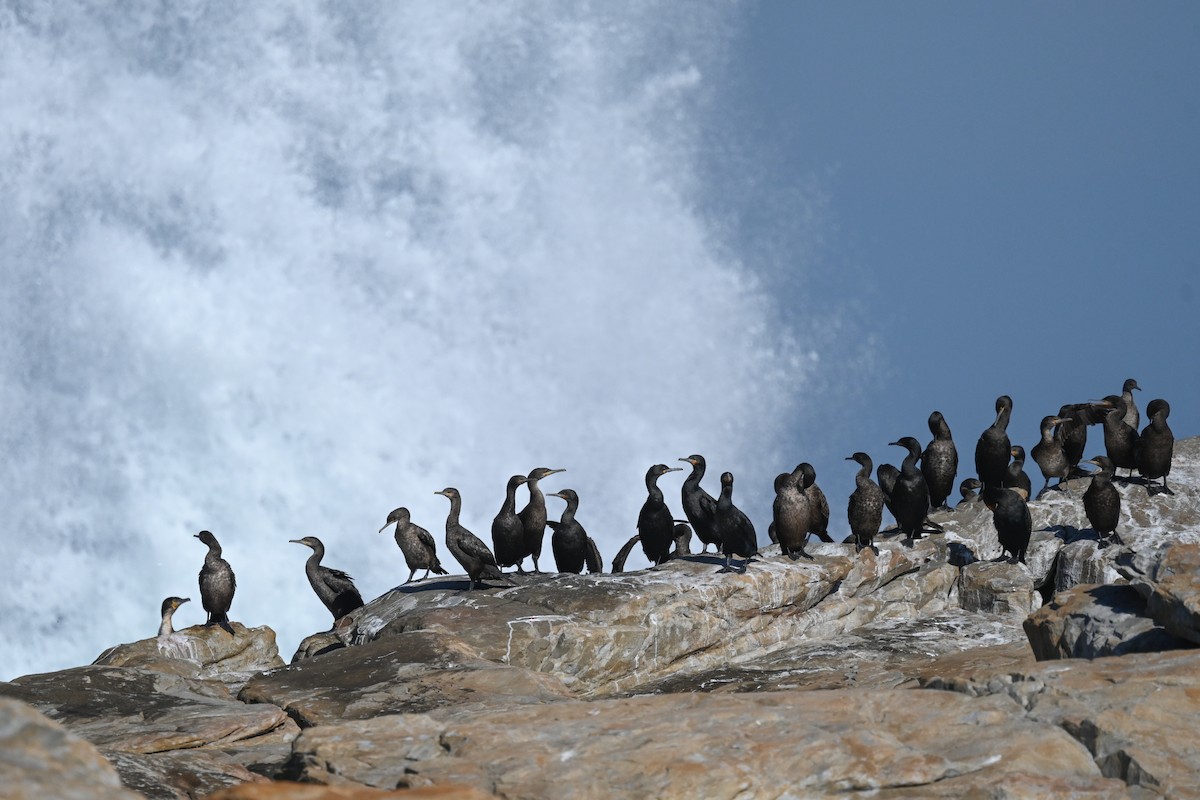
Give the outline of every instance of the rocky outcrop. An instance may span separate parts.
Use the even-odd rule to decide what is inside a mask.
[[[264,626],[249,629],[234,621],[232,636],[220,627],[193,626],[176,632],[110,648],[96,659],[95,665],[136,667],[192,679],[215,680],[230,686],[235,693],[251,675],[285,665],[278,652],[274,631]]]
[[[12,800],[44,800],[51,797],[60,800],[135,800],[139,795],[122,787],[117,771],[94,746],[24,703],[0,697],[0,785],[3,796]]]
[[[810,558],[792,562],[771,546],[741,574],[720,573],[714,556],[691,556],[643,572],[596,576],[513,575],[513,586],[466,592],[456,575],[401,585],[300,644],[291,665],[282,666],[268,629],[195,629],[110,650],[97,665],[0,684],[0,694],[27,702],[100,749],[127,788],[149,797],[370,797],[405,787],[428,796],[574,797],[815,796],[865,791],[881,797],[1188,797],[1200,769],[1192,735],[1199,650],[1142,653],[1196,643],[1200,554],[1200,446],[1193,440],[1176,447],[1175,496],[1150,495],[1136,482],[1119,488],[1125,503],[1118,544],[1100,549],[1078,502],[1087,481],[1073,481],[1074,499],[1056,491],[1032,505],[1035,526],[1026,565],[1001,560],[989,511],[977,504],[932,516],[945,530],[906,547],[895,533],[880,534],[875,551],[813,542]]]

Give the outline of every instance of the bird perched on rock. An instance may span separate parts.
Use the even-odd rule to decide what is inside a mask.
[[[706,471],[706,462],[703,456],[696,454],[678,460],[691,464],[692,470],[684,482],[681,491],[683,508],[686,517],[703,545],[700,553],[705,553],[711,543],[718,551],[721,543],[714,529],[714,523],[716,500],[699,485]]]
[[[885,506],[894,518],[896,514],[892,504],[892,493],[900,476],[900,470],[893,465],[885,463],[879,465],[876,471],[876,479],[884,497]]]
[[[530,496],[526,505],[518,514],[524,530],[525,552],[533,559],[533,573],[540,572],[538,562],[542,549],[547,519],[547,515],[544,497],[539,486],[539,481],[553,474],[565,472],[565,469],[554,469],[539,467],[532,470],[527,476],[526,485]]]
[[[776,495],[773,504],[773,522],[770,530],[771,538],[779,543],[782,554],[793,560],[801,556],[811,558],[805,549],[808,532],[813,527],[812,518],[817,511],[809,498],[804,492],[798,482],[803,477],[794,473],[781,473],[775,480]]]
[[[161,608],[161,618],[160,627],[158,631],[158,636],[168,635],[174,633],[172,621],[173,614],[183,603],[190,602],[190,598],[169,597],[163,600]]]
[[[1175,493],[1167,486],[1167,477],[1170,471],[1173,457],[1174,435],[1166,421],[1171,409],[1167,401],[1162,399],[1154,399],[1147,405],[1146,410],[1150,422],[1143,430],[1135,445],[1135,460],[1138,471],[1147,481],[1147,493],[1151,490],[1150,481],[1162,478],[1161,492],[1172,495]]]
[[[866,547],[874,548],[873,541],[881,526],[884,503],[884,494],[880,487],[871,479],[872,461],[869,455],[863,452],[857,452],[846,459],[857,462],[861,467],[855,477],[856,488],[848,499],[848,521],[855,540],[856,553]]]
[[[958,506],[968,505],[979,499],[978,491],[982,488],[981,482],[976,478],[968,478],[961,482],[959,489],[962,498],[958,504]]]
[[[815,468],[807,462],[802,462],[793,470],[792,477],[809,502],[810,509],[808,533],[814,534],[824,542],[832,543],[833,539],[827,532],[830,515],[829,505],[826,496],[816,482],[816,475]]]
[[[1013,406],[1011,398],[1004,394],[995,401],[996,419],[981,435],[977,443],[975,454],[976,471],[984,490],[1003,486],[1011,451],[1011,445],[1007,432]]]
[[[906,544],[912,545],[915,540],[921,538],[921,530],[929,509],[929,494],[925,479],[917,465],[921,452],[920,443],[913,437],[903,437],[889,445],[904,447],[908,450],[891,495],[891,507],[899,528],[906,535]]]
[[[1123,382],[1121,398],[1125,403],[1125,413],[1123,417],[1124,422],[1136,431],[1140,423],[1140,417],[1132,391],[1134,390],[1141,391],[1135,379],[1129,378]]]
[[[684,557],[692,554],[690,545],[692,536],[692,531],[689,525],[685,523],[676,523],[674,529],[674,545],[668,556],[668,560]],[[639,534],[634,534],[620,549],[614,558],[612,564],[612,573],[622,573],[628,557],[634,548],[641,540]]]
[[[498,566],[503,567],[517,566],[517,572],[524,573],[521,563],[528,552],[525,536],[525,528],[516,511],[516,492],[519,487],[527,482],[528,478],[523,475],[513,475],[507,482],[505,499],[500,510],[494,519],[491,527],[494,550]]]
[[[984,494],[985,502],[993,513],[993,521],[1002,551],[1001,559],[1006,553],[1011,553],[1014,562],[1026,563],[1026,555],[1032,531],[1032,519],[1027,503],[1027,492],[1022,488],[998,488]]]
[[[1007,467],[1003,487],[1008,488],[1018,488],[1024,490],[1027,498],[1031,495],[1031,479],[1024,470],[1026,456],[1024,448],[1018,445],[1013,445],[1010,450],[1012,460]]]
[[[436,544],[432,535],[424,528],[411,522],[410,512],[406,507],[399,507],[390,512],[384,525],[378,531],[382,532],[395,523],[394,540],[401,551],[410,570],[410,574],[404,584],[411,582],[418,568],[426,570],[423,579],[428,577],[431,571],[436,574],[443,575],[448,574],[441,564],[436,553]]]
[[[307,560],[305,566],[305,573],[315,593],[333,616],[335,622],[352,611],[364,605],[361,595],[354,585],[351,576],[340,570],[320,565],[326,549],[319,538],[312,536],[288,541],[309,547],[313,551]]]
[[[742,571],[744,571],[751,558],[758,553],[756,534],[752,524],[748,517],[733,504],[732,497],[734,478],[731,472],[724,472],[721,477],[721,491],[717,500],[716,513],[716,528],[721,538],[725,564],[722,571],[731,571],[730,560],[732,556],[743,557]]]
[[[1115,538],[1121,510],[1121,497],[1113,482],[1115,468],[1111,460],[1104,456],[1098,456],[1086,462],[1094,465],[1099,469],[1094,473],[1083,498],[1085,514],[1092,527],[1097,533],[1100,547],[1105,547],[1110,543],[1109,535]]]
[[[563,499],[566,503],[560,521],[549,520],[548,523],[553,531],[551,540],[557,570],[562,573],[581,574],[589,557],[589,538],[584,528],[575,518],[579,503],[578,493],[570,489],[564,489],[550,495]]]
[[[953,488],[958,466],[958,454],[949,427],[940,411],[934,410],[928,420],[928,426],[934,438],[928,444],[921,456],[921,469],[928,487],[931,506],[936,509],[946,507],[947,500]]]
[[[494,556],[483,541],[459,523],[461,508],[461,494],[456,488],[448,487],[435,493],[446,497],[450,500],[451,506],[446,522],[446,544],[451,553],[464,569],[469,577],[468,591],[478,586],[483,587],[483,579],[506,581],[505,577],[498,567]]]
[[[1031,455],[1044,477],[1044,485],[1037,497],[1041,497],[1049,488],[1049,480],[1053,477],[1059,478],[1056,486],[1070,495],[1070,488],[1066,482],[1071,470],[1062,442],[1054,436],[1055,426],[1069,422],[1066,418],[1051,416],[1044,416],[1040,424],[1040,441],[1032,448]]]
[[[1104,439],[1106,454],[1113,464],[1115,469],[1128,469],[1131,477],[1136,465],[1134,451],[1139,432],[1124,421],[1128,410],[1126,402],[1122,397],[1109,395],[1100,404],[1110,409],[1104,417]]]
[[[228,614],[236,588],[236,578],[229,564],[222,557],[222,549],[215,536],[211,532],[204,530],[194,536],[209,548],[199,575],[199,585],[203,608],[208,614],[205,626],[219,625],[232,635],[235,633],[229,621]]]
[[[675,523],[671,513],[665,502],[663,494],[656,481],[664,474],[674,471],[681,471],[681,468],[670,468],[663,464],[655,464],[646,472],[645,481],[648,496],[640,511],[637,524],[638,533],[645,556],[654,567],[663,563],[668,559],[672,542]]]

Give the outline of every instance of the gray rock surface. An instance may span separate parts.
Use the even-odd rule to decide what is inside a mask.
[[[1147,615],[1147,602],[1132,586],[1126,585],[1081,585],[1056,595],[1052,601],[1024,620],[1024,629],[1037,660],[1071,658],[1093,658],[1179,649],[1190,645],[1171,634]]]
[[[96,659],[95,665],[138,667],[194,679],[215,680],[230,686],[234,693],[253,674],[283,666],[276,643],[274,631],[267,627],[248,628],[233,621],[234,636],[217,626],[193,626],[167,635],[154,637],[116,646],[107,650]]]

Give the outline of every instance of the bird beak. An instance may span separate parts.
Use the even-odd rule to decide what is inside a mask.
[[[904,446],[899,441],[895,441],[893,442],[888,442],[889,446]]]
[[[564,467],[559,469],[553,469],[548,472],[547,475],[560,473],[564,473],[566,471]]]
[[[387,522],[389,523],[385,523],[385,525],[380,528],[378,532],[382,532],[393,524],[392,522]]]
[[[194,537],[192,538],[196,538],[198,539],[200,538],[200,534],[196,534],[192,536]]]
[[[289,540],[289,543],[294,543],[305,544],[302,540]]]
[[[180,605],[184,604],[182,603],[190,602],[190,598],[184,598],[180,601]]]
[[[843,460],[853,461],[857,460],[853,457],[847,457]]]
[[[693,467],[695,463],[692,459],[688,458],[679,458],[678,461],[685,462],[693,465]]]
[[[678,471],[682,471],[682,468],[669,468],[665,471],[667,472]]]

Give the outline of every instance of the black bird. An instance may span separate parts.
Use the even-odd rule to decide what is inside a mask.
[[[590,574],[599,574],[603,572],[603,560],[598,547],[593,538],[589,536],[587,539],[587,551],[585,557],[585,563],[586,571]]]
[[[190,598],[169,597],[163,600],[161,607],[161,618],[160,627],[158,631],[158,636],[170,635],[174,632],[172,621],[173,614],[183,603],[190,602]]]
[[[777,475],[773,483],[774,490],[777,498],[783,492],[787,490],[788,484],[792,482],[792,474],[785,472]],[[768,528],[768,535],[770,540],[773,544],[777,544],[779,540],[776,528],[776,524],[773,513],[773,519]]]
[[[1170,471],[1173,456],[1174,436],[1166,421],[1171,409],[1167,401],[1162,399],[1154,399],[1147,405],[1146,412],[1150,422],[1143,430],[1135,445],[1135,461],[1138,470],[1147,481],[1162,478],[1162,492],[1173,495],[1167,484],[1167,477]],[[1150,486],[1147,482],[1147,491],[1150,492]]]
[[[534,574],[540,572],[538,562],[542,549],[547,519],[547,515],[544,497],[538,485],[540,480],[557,473],[565,472],[565,469],[554,469],[539,467],[532,470],[527,477],[526,485],[529,491],[530,497],[526,505],[518,514],[524,530],[525,552],[532,557]]]
[[[203,608],[209,614],[205,626],[219,625],[231,634],[235,634],[227,615],[236,589],[236,578],[229,564],[222,557],[222,550],[215,536],[210,531],[202,531],[194,536],[209,547],[205,557],[204,564],[199,574],[199,585]]]
[[[1058,477],[1057,487],[1071,494],[1067,482],[1071,469],[1062,442],[1054,436],[1054,426],[1070,421],[1062,417],[1044,416],[1040,424],[1040,441],[1032,448],[1031,455],[1044,477],[1044,487],[1039,491],[1038,498],[1048,490],[1050,477]]]
[[[1031,479],[1024,470],[1026,454],[1024,448],[1018,445],[1014,445],[1010,448],[1010,453],[1013,459],[1006,469],[1006,476],[1003,484],[1004,488],[1018,488],[1024,490],[1027,498],[1031,496]]]
[[[340,570],[325,567],[320,564],[325,551],[323,544],[318,537],[309,536],[289,542],[304,545],[314,550],[305,563],[305,572],[312,588],[322,602],[331,613],[335,622],[352,611],[364,605],[361,595],[354,585],[351,576]]]
[[[692,535],[692,531],[689,525],[684,523],[676,523],[674,529],[674,547],[668,555],[668,560],[679,558],[692,554],[690,546]],[[635,534],[622,547],[614,558],[612,564],[612,574],[620,573],[624,571],[625,562],[635,546],[641,541],[639,534]]]
[[[872,461],[869,455],[863,452],[857,452],[846,460],[856,461],[861,466],[855,478],[856,488],[849,497],[848,506],[848,518],[850,527],[855,539],[856,552],[860,552],[863,547],[873,547],[873,539],[881,527],[884,502],[884,493],[871,478]]]
[[[921,456],[921,469],[929,490],[931,506],[936,509],[948,507],[947,500],[953,489],[958,467],[958,455],[949,427],[940,411],[934,410],[928,420],[928,425],[933,437]]]
[[[1128,409],[1123,398],[1109,395],[1103,402],[1110,409],[1104,417],[1104,440],[1107,457],[1111,460],[1115,468],[1129,469],[1131,477],[1136,465],[1134,451],[1139,432],[1124,421]]]
[[[519,573],[524,573],[521,563],[528,552],[525,536],[525,528],[516,511],[516,490],[528,480],[525,475],[513,475],[507,482],[505,499],[500,510],[492,522],[492,536],[497,565],[502,568],[516,566]]]
[[[1004,395],[996,399],[995,406],[997,415],[994,423],[983,432],[978,441],[975,453],[975,462],[977,474],[985,490],[1003,486],[1010,455],[1011,446],[1007,431],[1013,405],[1010,397]]]
[[[1104,456],[1098,456],[1086,462],[1098,467],[1083,497],[1084,511],[1089,522],[1098,535],[1100,547],[1106,547],[1109,543],[1108,535],[1112,534],[1116,538],[1115,532],[1119,521],[1121,508],[1121,497],[1113,482],[1115,468],[1110,459]]]
[[[758,552],[756,535],[753,525],[746,515],[732,503],[732,495],[734,478],[731,472],[724,472],[721,477],[721,491],[717,500],[716,515],[716,527],[722,542],[722,552],[725,556],[725,564],[722,571],[731,571],[730,560],[731,556],[743,557],[742,572],[751,559]]]
[[[406,507],[400,507],[390,512],[385,525],[380,528],[379,532],[386,530],[390,525],[395,524],[394,538],[411,572],[404,584],[411,582],[418,568],[426,570],[423,579],[428,577],[431,571],[436,574],[443,575],[448,574],[441,564],[436,553],[436,544],[432,535],[424,528],[411,522],[410,513]]]
[[[1141,391],[1135,379],[1130,378],[1125,380],[1123,384],[1121,397],[1125,402],[1126,406],[1126,410],[1123,421],[1136,431],[1140,423],[1140,418],[1139,414],[1132,391],[1135,390]],[[1149,416],[1149,411],[1147,408],[1147,416]]]
[[[682,502],[685,515],[703,545],[701,553],[705,553],[710,543],[718,551],[721,544],[714,528],[716,500],[699,485],[706,471],[706,462],[703,456],[695,454],[678,460],[692,464],[692,470],[682,485]]]
[[[579,503],[578,493],[570,489],[564,489],[550,495],[567,501],[559,522],[547,521],[553,531],[551,539],[552,549],[557,569],[561,573],[581,574],[589,557],[588,537],[584,528],[575,518]]]
[[[507,580],[496,563],[495,557],[483,541],[470,531],[460,524],[461,500],[460,492],[456,488],[448,487],[435,493],[446,497],[450,500],[451,506],[446,522],[446,544],[451,553],[464,569],[469,577],[468,591],[482,585],[482,579],[497,580]]]
[[[993,513],[993,521],[1002,550],[1001,559],[1007,553],[1011,553],[1014,561],[1026,564],[1026,554],[1032,530],[1032,519],[1026,500],[1029,494],[1022,488],[999,488],[985,494],[985,502]]]
[[[811,558],[805,549],[808,533],[813,526],[812,518],[818,511],[798,482],[803,477],[792,473],[781,473],[775,480],[776,495],[773,504],[772,540],[779,543],[782,554],[793,560],[802,555],[807,558]]]
[[[663,464],[656,464],[649,468],[644,479],[648,495],[639,514],[637,525],[641,544],[647,559],[656,566],[665,562],[668,558],[672,542],[675,522],[669,509],[665,503],[663,494],[656,482],[661,475],[674,471],[681,471],[681,468],[670,468]]]
[[[1071,473],[1074,473],[1083,457],[1087,442],[1087,428],[1092,424],[1103,422],[1103,414],[1091,403],[1062,405],[1057,415],[1062,421],[1057,425],[1054,433],[1056,441],[1060,442]],[[1105,414],[1108,409],[1102,409]]]
[[[808,533],[816,534],[822,541],[832,543],[833,539],[827,532],[830,515],[830,509],[826,496],[815,482],[816,478],[815,468],[807,462],[803,462],[796,467],[792,474],[792,478],[797,484],[808,500],[810,509]]]
[[[978,491],[982,488],[981,482],[976,478],[968,478],[961,482],[959,489],[962,498],[957,506],[963,506],[979,499]]]
[[[900,470],[893,465],[884,463],[886,464],[880,464],[876,471],[876,480],[883,493],[885,506],[894,518],[896,514],[892,504],[892,494],[895,486],[900,476]]]
[[[899,528],[906,536],[906,543],[911,545],[915,539],[921,538],[921,530],[929,509],[929,494],[925,479],[917,465],[921,452],[920,443],[913,437],[903,437],[899,440],[888,444],[907,448],[908,454],[903,461],[899,476],[891,493],[891,507]]]

